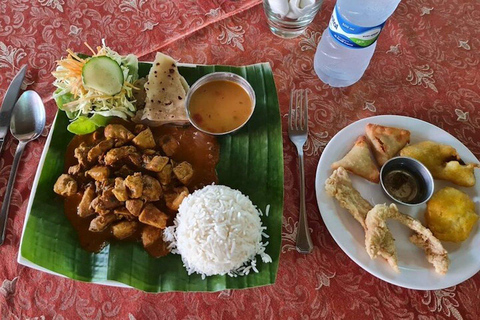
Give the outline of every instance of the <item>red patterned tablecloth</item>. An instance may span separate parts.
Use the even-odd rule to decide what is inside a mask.
[[[24,85],[39,92],[45,101],[47,112],[47,127],[42,137],[28,146],[21,162],[13,195],[5,243],[0,249],[0,306],[2,319],[221,319],[314,319],[318,318],[377,319],[480,319],[480,274],[456,286],[438,291],[415,291],[396,287],[373,277],[350,260],[334,242],[320,217],[315,199],[314,180],[318,160],[326,143],[343,127],[361,118],[382,114],[408,115],[431,122],[456,136],[476,154],[480,156],[480,83],[479,60],[480,1],[463,0],[403,0],[389,20],[379,40],[374,57],[362,80],[347,89],[331,88],[320,81],[313,72],[313,57],[316,46],[333,10],[334,1],[326,0],[314,22],[301,37],[291,40],[276,38],[268,29],[260,1],[206,0],[195,1],[99,0],[78,1],[68,0],[2,0],[0,4],[0,98],[4,95],[10,81],[24,63],[28,63],[29,68]],[[308,88],[312,91],[309,112],[311,129],[306,151],[307,207],[315,248],[311,255],[300,255],[294,247],[298,216],[298,182],[295,151],[286,134],[284,117],[285,198],[281,260],[276,284],[261,288],[213,293],[182,293],[148,294],[135,290],[99,286],[53,276],[18,265],[16,261],[26,208],[36,169],[56,108],[50,96],[53,89],[51,72],[67,48],[84,52],[83,41],[96,46],[104,37],[109,46],[123,54],[135,53],[143,60],[151,60],[158,49],[183,62],[242,65],[269,61],[274,71],[282,115],[287,113],[291,88]],[[0,160],[0,199],[3,198],[16,144],[9,136]]]

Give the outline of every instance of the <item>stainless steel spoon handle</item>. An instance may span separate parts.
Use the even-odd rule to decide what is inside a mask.
[[[16,175],[18,166],[26,144],[28,142],[19,142],[15,154],[8,182],[0,214],[0,229],[1,233],[0,236],[0,245],[2,245],[4,241],[8,215],[10,202]]]
[[[298,226],[297,231],[296,244],[296,248],[298,252],[306,254],[310,253],[313,249],[313,245],[310,234],[307,217],[305,199],[305,182],[304,163],[303,150],[299,150],[298,155],[299,160],[300,182],[300,213]]]

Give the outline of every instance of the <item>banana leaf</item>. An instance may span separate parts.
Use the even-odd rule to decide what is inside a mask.
[[[213,276],[203,279],[198,275],[188,275],[182,264],[180,256],[171,254],[161,258],[153,258],[145,251],[140,243],[115,243],[108,245],[96,254],[85,251],[80,246],[76,233],[63,212],[63,199],[53,192],[53,186],[58,176],[63,173],[66,148],[73,135],[67,131],[68,117],[60,110],[52,126],[51,139],[44,154],[44,161],[40,163],[32,193],[21,243],[19,262],[35,268],[77,280],[88,282],[130,286],[147,292],[188,291],[217,291],[227,289],[237,289],[267,285],[275,283],[280,253],[283,204],[283,154],[281,120],[273,75],[269,64],[258,64],[244,67],[191,65],[179,67],[180,72],[190,85],[205,74],[217,71],[226,71],[238,74],[246,79],[254,88],[256,96],[256,105],[254,113],[248,124],[235,134],[219,137],[220,149],[220,158],[217,168],[219,183],[239,190],[250,197],[253,203],[263,212],[270,205],[269,215],[261,217],[270,237],[266,252],[272,257],[273,263],[264,264],[259,257],[257,263],[258,272],[241,277]],[[141,63],[139,67],[139,76],[146,76],[151,66],[147,63]]]

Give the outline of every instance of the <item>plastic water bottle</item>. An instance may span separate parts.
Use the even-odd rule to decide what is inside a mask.
[[[374,53],[377,39],[387,19],[395,10],[401,0],[338,0],[335,7],[328,27],[324,32],[317,48],[314,59],[314,69],[321,80],[333,87],[345,87],[354,84],[362,77]]]

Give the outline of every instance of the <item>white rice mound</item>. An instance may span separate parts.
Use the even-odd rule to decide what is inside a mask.
[[[170,242],[169,247],[172,253],[180,254],[184,265],[189,275],[193,273],[201,274],[202,278],[213,275],[225,275],[236,276],[247,275],[251,270],[258,272],[256,265],[256,255],[260,256],[264,263],[272,262],[271,257],[264,252],[268,242],[262,243],[262,236],[268,238],[260,218],[262,214],[253,204],[250,199],[239,191],[220,185],[210,185],[194,192],[184,199],[179,208],[179,212],[174,221],[174,225],[164,230],[164,240]]]

